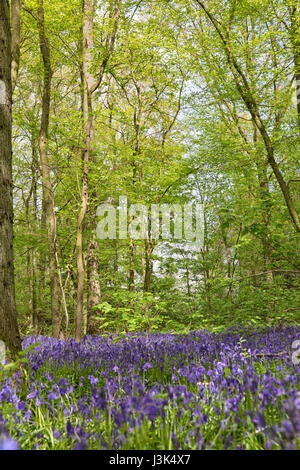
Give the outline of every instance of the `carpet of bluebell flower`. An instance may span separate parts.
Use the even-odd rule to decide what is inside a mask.
[[[174,333],[160,334],[156,333],[98,336],[86,336],[80,344],[71,339],[65,341],[43,336],[26,337],[23,342],[23,350],[37,343],[35,348],[27,352],[23,363],[10,371],[0,371],[0,449],[69,449],[177,450],[210,449],[300,449],[300,399],[299,378],[300,366],[293,362],[291,344],[300,337],[300,327],[286,326],[259,329],[235,328],[216,334],[205,331],[198,331],[183,335]]]

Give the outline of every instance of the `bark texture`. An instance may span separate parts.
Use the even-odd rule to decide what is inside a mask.
[[[11,36],[12,34],[11,49],[12,56],[11,69],[12,91],[13,92],[15,87],[18,75],[20,55],[20,39],[21,25],[20,16],[21,4],[21,0],[11,0]]]
[[[95,306],[100,304],[101,300],[101,289],[99,275],[100,268],[99,266],[98,249],[98,245],[96,239],[92,239],[89,244],[88,248],[87,259],[88,287],[87,310],[87,334],[94,334],[98,332],[98,328],[99,322],[95,318],[96,313],[94,309]]]
[[[299,2],[295,0],[295,3],[290,5],[289,8],[291,23],[291,40],[292,48],[294,59],[295,75],[296,87],[297,111],[298,115],[298,123],[300,127],[300,9]]]
[[[12,100],[11,73],[11,41],[9,4],[7,0],[0,1],[0,339],[4,342],[11,352],[13,356],[21,349],[21,342],[17,322],[17,314],[15,300],[14,269],[13,258],[13,209],[12,186]]]

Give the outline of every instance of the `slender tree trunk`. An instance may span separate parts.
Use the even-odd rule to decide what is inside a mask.
[[[76,251],[77,273],[77,297],[75,327],[75,340],[79,342],[82,335],[84,298],[85,272],[83,245],[84,222],[87,211],[88,197],[88,166],[90,157],[91,145],[93,137],[93,118],[92,95],[91,91],[94,83],[93,77],[90,72],[90,68],[92,63],[93,41],[94,0],[83,0],[83,62],[82,66],[83,90],[83,100],[82,107],[83,111],[84,131],[85,138],[84,147],[82,154],[82,165],[83,169],[81,199],[81,204],[77,224]]]
[[[113,241],[114,253],[113,263],[114,279],[114,284],[115,288],[118,288],[119,283],[118,274],[118,241],[117,239]]]
[[[12,39],[11,44],[12,58],[11,69],[12,89],[12,93],[15,87],[18,75],[20,54],[20,39],[21,23],[20,18],[21,0],[11,0],[11,31]]]
[[[31,326],[37,334],[38,326],[37,318],[36,285],[35,264],[34,247],[28,247],[27,254],[27,272],[30,304]],[[37,224],[35,219],[36,211],[35,205],[36,203],[36,174],[34,166],[35,156],[34,145],[32,148],[32,162],[31,166],[32,174],[31,187],[28,196],[24,201],[25,211],[26,217],[27,227],[29,234],[32,229],[34,230]],[[32,196],[34,206],[33,213],[34,217],[32,218],[30,210],[30,201]]]
[[[135,283],[135,279],[134,260],[134,253],[135,249],[134,242],[130,237],[129,241],[128,254],[128,264],[129,268],[128,275],[128,288],[129,292],[134,292]],[[128,221],[131,222],[131,220]]]
[[[190,273],[189,268],[187,263],[186,268],[186,279],[187,293],[188,297],[191,297],[191,293],[190,278]]]
[[[97,242],[94,238],[89,244],[88,248],[87,259],[88,285],[87,312],[87,334],[93,334],[97,332],[97,326],[98,322],[94,319],[95,315],[94,307],[100,304],[101,300],[101,292],[99,276],[99,269],[98,246]]]
[[[273,264],[273,250],[272,237],[270,231],[271,215],[270,210],[267,206],[266,209],[263,209],[262,216],[263,222],[265,226],[265,233],[261,239],[263,247],[264,266],[264,270],[268,273],[266,275],[266,279],[269,283],[273,281],[273,276],[272,272]],[[260,191],[262,200],[265,202],[266,206],[268,204],[269,190],[268,182],[265,175],[259,175],[260,185]]]
[[[14,267],[13,250],[13,207],[12,184],[12,98],[11,75],[11,41],[9,4],[7,0],[0,1],[0,339],[4,341],[14,357],[21,348],[21,341],[17,321],[17,314],[15,300]]]
[[[38,299],[38,284],[37,271],[36,254],[36,250],[32,248],[31,255],[31,262],[32,284],[33,284],[32,291],[31,305],[32,317],[32,325],[35,332],[37,334],[39,330],[39,322]],[[32,161],[31,165],[32,179],[32,188],[33,210],[33,215],[34,227],[37,228],[38,227],[37,204],[37,194],[38,164],[38,160],[36,152],[36,147],[35,142],[33,137],[32,139]]]
[[[297,111],[298,115],[298,123],[300,128],[300,9],[299,5],[298,0],[295,0],[294,5],[289,5],[290,16],[291,22],[291,40],[292,48],[294,59],[295,75],[296,87]]]
[[[138,180],[141,184],[142,178],[141,166],[137,163],[135,159],[141,152],[140,145],[140,107],[139,110],[134,109],[134,126],[136,133],[136,141],[134,149],[133,157],[133,161],[131,162],[132,168],[132,182],[133,190],[138,193],[139,189],[137,186]],[[134,239],[130,238],[129,239],[128,265],[129,266],[128,277],[128,288],[129,292],[134,292],[135,288],[135,271],[134,267],[135,259],[135,246]],[[140,91],[137,87],[138,102],[140,103]],[[133,218],[131,215],[129,218],[129,224],[131,224]]]
[[[32,283],[31,302],[32,322],[32,326],[35,333],[36,334],[38,334],[39,330],[39,317],[38,313],[37,294],[37,289],[36,285],[37,283],[36,268],[35,255],[34,251],[32,251],[31,256],[31,273]]]
[[[147,240],[144,240],[144,280],[143,291],[146,292],[150,292],[151,283],[152,271],[152,261],[150,256],[151,256],[149,244]]]
[[[220,217],[219,216],[220,224],[220,230],[223,244],[224,248],[224,252],[226,260],[227,270],[227,278],[230,279],[231,279],[231,258],[230,249],[228,243],[227,234],[226,234],[224,226]]]
[[[204,245],[202,249],[201,247],[201,254],[203,266],[204,282],[205,299],[206,299],[208,309],[208,313],[211,314],[212,313],[211,296],[210,272],[210,271],[207,259],[207,255],[209,254],[208,239],[208,235],[207,220],[204,211]]]
[[[146,292],[150,292],[151,290],[151,285],[153,270],[153,263],[151,257],[154,247],[155,247],[155,243],[146,239],[144,241],[144,280],[143,291]]]
[[[62,319],[60,309],[59,292],[60,292],[57,261],[56,257],[57,253],[56,236],[56,219],[54,205],[54,197],[49,168],[48,149],[48,133],[50,109],[51,91],[51,82],[52,74],[50,52],[49,42],[45,30],[43,0],[39,0],[38,15],[39,38],[44,70],[42,104],[42,112],[39,139],[39,147],[43,189],[43,195],[46,219],[49,253],[50,286],[51,296],[51,308],[53,337],[58,338],[61,334],[61,323]]]
[[[41,234],[42,239],[37,260],[37,287],[38,309],[38,315],[41,321],[45,308],[45,302],[44,295],[46,283],[46,271],[48,264],[48,258],[47,254],[48,248],[48,242],[46,222],[46,216],[45,201],[43,196],[42,199],[42,203],[40,220],[39,221],[40,225],[39,227]]]

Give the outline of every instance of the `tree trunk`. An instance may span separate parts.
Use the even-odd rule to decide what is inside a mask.
[[[32,283],[33,286],[32,291],[31,305],[32,319],[32,325],[34,330],[37,335],[39,331],[39,322],[38,299],[38,286],[37,269],[36,254],[36,250],[33,248],[31,251],[31,261]],[[32,138],[32,162],[31,166],[32,178],[32,186],[33,208],[33,215],[34,227],[37,228],[38,227],[37,204],[37,190],[38,168],[38,160],[36,152],[36,147],[33,135]]]
[[[20,54],[20,37],[21,25],[20,18],[21,0],[11,0],[11,25],[12,37],[11,46],[12,56],[11,71],[12,89],[12,93],[15,87],[18,75]]]
[[[291,42],[294,59],[295,72],[296,90],[297,107],[298,119],[298,123],[300,128],[300,19],[299,6],[298,1],[295,1],[295,4],[289,6],[290,15],[291,23]]]
[[[263,247],[264,269],[267,272],[266,277],[267,282],[272,282],[273,280],[272,268],[273,268],[273,250],[272,237],[270,231],[271,214],[269,209],[264,209],[262,213],[262,217],[265,228],[265,233],[261,239]],[[266,197],[265,196],[269,194],[268,182],[265,178],[264,180],[260,180],[260,189],[262,200],[265,200],[267,205]]]
[[[114,280],[113,280],[115,288],[118,288],[119,284],[118,271],[118,241],[117,239],[113,241],[114,252],[113,265],[114,276]]]
[[[12,98],[11,75],[11,41],[9,4],[7,0],[0,1],[0,339],[4,341],[14,357],[21,348],[21,341],[17,321],[17,314],[15,300],[14,267],[13,260],[13,207],[12,184]]]
[[[211,288],[210,271],[208,262],[207,257],[209,255],[208,236],[207,219],[204,211],[204,244],[200,251],[201,257],[202,257],[203,269],[203,278],[204,286],[205,298],[207,305],[208,313],[212,315],[211,294]]]
[[[84,222],[87,210],[88,198],[88,167],[90,156],[90,152],[93,135],[93,117],[92,96],[91,92],[94,82],[89,70],[92,63],[93,41],[94,0],[83,0],[83,61],[82,65],[83,91],[83,102],[82,104],[85,140],[82,155],[83,176],[82,177],[81,204],[77,224],[76,251],[77,273],[77,297],[75,327],[75,339],[78,343],[81,340],[83,320],[84,292],[85,278],[85,270],[83,248],[83,244]]]
[[[143,291],[146,292],[150,292],[151,288],[151,284],[153,269],[153,263],[151,257],[152,252],[154,248],[154,244],[146,239],[144,241],[144,280]]]
[[[39,228],[42,236],[41,244],[36,264],[37,266],[37,282],[38,316],[42,322],[42,317],[45,311],[45,303],[44,294],[46,282],[46,271],[48,263],[48,255],[47,257],[48,244],[46,224],[46,216],[45,201],[43,196],[42,201],[40,224]]]
[[[88,246],[87,261],[88,283],[87,315],[87,334],[95,334],[97,331],[97,326],[98,322],[94,319],[95,313],[94,307],[100,304],[101,300],[101,293],[99,275],[99,269],[98,246],[96,240],[92,239]]]
[[[190,273],[189,268],[187,263],[186,268],[186,280],[187,294],[189,298],[191,297],[191,293],[190,278]]]
[[[31,325],[34,330],[35,334],[37,334],[38,328],[37,302],[36,291],[36,281],[35,258],[34,247],[28,247],[27,254],[27,271],[30,305]],[[36,159],[35,154],[34,142],[32,140],[32,146],[31,181],[31,187],[28,196],[24,201],[25,211],[28,233],[30,233],[31,229],[35,230],[36,226],[36,186],[37,182],[36,173],[35,163]],[[30,200],[33,196],[33,220],[30,212]]]
[[[43,0],[39,0],[38,16],[39,38],[44,70],[42,104],[42,112],[39,139],[39,147],[43,189],[43,195],[46,219],[49,253],[50,286],[51,296],[51,309],[53,337],[58,338],[61,334],[61,325],[62,319],[60,309],[59,294],[60,290],[59,286],[58,269],[56,257],[57,253],[56,236],[56,219],[54,205],[54,197],[49,168],[48,149],[48,133],[51,95],[51,81],[52,75],[49,43],[45,31]]]
[[[129,242],[128,262],[129,269],[128,276],[128,288],[129,292],[134,292],[135,284],[135,279],[134,260],[134,255],[135,247],[134,242],[130,237]],[[131,218],[130,217],[129,222],[131,222]]]

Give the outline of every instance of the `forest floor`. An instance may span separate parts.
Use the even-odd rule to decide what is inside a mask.
[[[296,348],[300,337],[300,329],[296,326],[285,326],[280,328],[238,328],[215,334],[205,331],[194,331],[184,335],[174,333],[160,334],[135,333],[120,337],[113,334],[106,336],[86,336],[80,344],[71,339],[66,341],[44,336],[26,337],[23,342],[23,355],[16,363],[3,366],[0,377],[0,448],[5,449],[121,449],[125,450],[228,449],[300,449],[300,425],[299,352]]]

